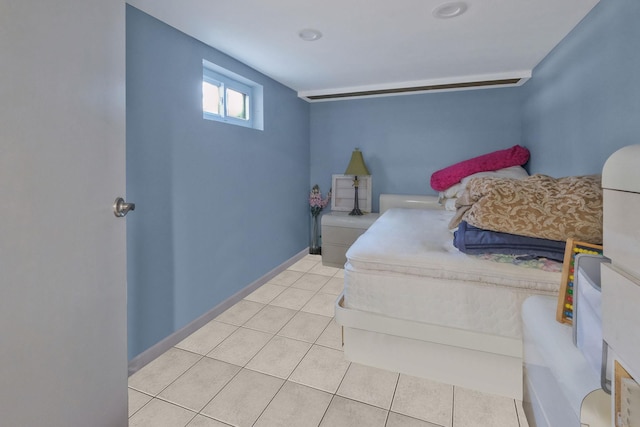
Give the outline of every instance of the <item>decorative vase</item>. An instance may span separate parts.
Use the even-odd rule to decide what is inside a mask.
[[[309,248],[309,253],[319,255],[321,254],[321,248],[319,244],[318,223],[318,215],[312,215],[312,221],[311,240]]]

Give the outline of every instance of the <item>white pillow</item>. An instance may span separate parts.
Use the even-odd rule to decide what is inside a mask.
[[[465,190],[461,182],[460,182],[456,184],[455,184],[447,189],[443,192],[440,193],[443,198],[452,198],[457,197],[458,193],[462,194],[461,193]]]
[[[454,211],[456,211],[455,203],[456,203],[457,198],[449,198],[445,200],[445,202],[444,207],[445,205],[445,210]]]

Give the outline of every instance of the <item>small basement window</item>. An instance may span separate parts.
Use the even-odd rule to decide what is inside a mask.
[[[263,89],[261,85],[203,59],[202,100],[203,118],[256,129],[263,130]]]

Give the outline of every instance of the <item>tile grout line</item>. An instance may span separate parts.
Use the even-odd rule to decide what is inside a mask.
[[[353,364],[352,362],[349,362],[349,364],[343,375],[343,376],[338,385],[334,394],[334,395],[338,395],[338,392],[347,375]],[[339,396],[342,397],[344,396]]]
[[[205,355],[200,359],[196,363],[196,364],[206,358],[241,368],[228,380],[223,385],[214,395],[210,400],[205,403],[205,404],[200,410],[196,411],[181,404],[177,402],[174,402],[160,396],[160,392],[155,398],[157,399],[174,405],[196,413],[196,415],[201,414],[202,409],[204,409],[224,388],[242,371],[243,367],[223,361],[217,359],[211,358]],[[185,374],[188,371],[195,366],[195,364],[190,368],[173,382],[164,389],[163,391]]]
[[[391,412],[393,407],[393,403],[395,399],[396,394],[400,378],[400,374],[399,372],[395,382],[394,390],[392,395],[388,413],[387,419],[385,423],[385,427],[386,427]]]
[[[452,386],[452,405],[451,422],[451,426],[454,427],[455,413],[455,407],[456,401],[455,397],[456,393],[456,386]]]
[[[191,369],[205,357],[205,356],[191,351],[178,348],[172,346],[171,349],[175,349],[189,353],[195,355],[200,358],[197,360],[183,372],[180,374],[173,380],[156,394],[152,395],[153,398],[156,398],[164,391],[187,372]],[[128,385],[128,387],[145,394],[149,395],[149,393]]]
[[[518,409],[517,403],[515,399],[513,400],[514,406],[514,407],[516,414],[516,418],[519,427],[522,427],[522,424],[520,420],[520,415]]]
[[[336,396],[336,394],[333,394],[329,403],[325,409],[325,410],[318,424],[318,427],[322,424],[322,422],[326,416]]]
[[[390,417],[391,411],[389,410],[387,411],[386,412],[386,416],[384,424],[385,427],[387,427],[388,422]]]
[[[128,388],[130,389],[144,394],[147,396],[151,397],[151,399],[135,411],[127,417],[130,419],[137,413],[145,407],[152,401],[153,401],[154,397],[133,388],[129,387]]]
[[[253,427],[257,422],[271,404],[275,398],[282,389],[287,382],[286,378],[282,383],[281,385],[276,392],[262,410],[256,419],[252,424]],[[274,377],[273,375],[268,375],[275,378],[280,379],[282,379],[278,377]],[[267,375],[269,374],[265,374],[263,375]]]
[[[243,370],[249,368],[240,367],[237,373],[228,381],[225,384],[203,407],[198,413],[198,414],[208,418],[213,419],[222,423],[226,425],[230,425],[227,423],[219,419],[202,413],[202,411],[234,380]],[[281,379],[270,375],[269,376],[279,379]],[[260,374],[267,375],[267,374],[260,373]],[[223,363],[228,363],[227,361]],[[233,366],[238,366],[237,364]],[[257,372],[252,370],[251,370],[253,372]],[[278,389],[277,394],[280,389]],[[218,359],[213,359],[216,360]]]

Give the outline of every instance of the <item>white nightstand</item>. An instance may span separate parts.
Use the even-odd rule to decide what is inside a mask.
[[[350,216],[348,212],[334,211],[323,214],[321,221],[322,249],[322,265],[343,268],[346,261],[346,252],[359,236],[365,232],[374,221],[381,215],[377,213],[368,213],[361,216]]]

